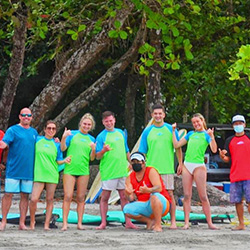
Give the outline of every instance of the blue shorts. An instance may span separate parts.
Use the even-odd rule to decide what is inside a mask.
[[[32,193],[33,183],[33,181],[29,180],[20,180],[16,179],[6,178],[5,181],[5,192],[8,193],[21,193],[19,192],[28,193]]]
[[[240,181],[231,183],[230,186],[230,202],[233,203],[241,203],[243,196],[245,196],[246,202],[249,203],[250,203],[250,180],[243,180],[245,181]]]
[[[135,216],[142,215],[146,217],[150,217],[152,216],[151,199],[151,197],[149,200],[145,202],[137,201],[130,203],[126,204],[123,209],[124,214],[129,214]],[[162,211],[162,217],[166,215],[169,211],[170,207],[170,203],[169,202],[164,196],[159,193],[152,193],[151,196],[154,195],[160,200],[163,206]]]

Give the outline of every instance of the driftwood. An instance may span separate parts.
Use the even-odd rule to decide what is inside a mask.
[[[229,198],[229,194],[226,193],[210,185],[207,185],[207,192],[210,203],[212,206],[219,205],[229,205],[230,203]],[[177,201],[182,195],[183,197],[182,178],[183,177],[176,176],[175,179],[175,189],[174,193]],[[201,203],[198,194],[197,189],[195,185],[193,185],[192,192],[192,205],[201,205]]]

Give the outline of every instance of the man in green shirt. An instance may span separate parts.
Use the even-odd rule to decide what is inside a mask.
[[[162,178],[172,201],[170,213],[171,215],[171,224],[170,229],[177,229],[176,223],[175,216],[176,205],[174,197],[174,176],[175,172],[174,165],[174,150],[172,134],[172,126],[169,124],[164,122],[165,112],[163,106],[159,104],[155,104],[152,108],[152,111],[151,115],[153,119],[153,124],[145,129],[142,134],[142,136],[139,148],[139,152],[146,154],[147,162],[146,160],[147,166],[153,167],[158,171]],[[176,154],[178,159],[179,165],[177,169],[177,175],[181,174],[182,170],[182,153],[181,149],[177,149]],[[175,136],[178,138],[178,132]]]
[[[109,111],[105,111],[102,115],[102,122],[105,128],[96,138],[97,145],[96,146],[96,157],[100,162],[100,172],[102,184],[102,191],[100,205],[100,210],[102,221],[99,227],[97,227],[98,230],[102,230],[106,228],[106,220],[108,208],[108,201],[112,190],[118,190],[120,198],[121,204],[122,209],[128,202],[125,196],[125,180],[128,174],[128,161],[130,161],[130,154],[126,139],[123,131],[114,127],[116,121],[113,112]],[[131,221],[130,219],[126,217],[126,228],[130,228],[134,229],[137,228]]]

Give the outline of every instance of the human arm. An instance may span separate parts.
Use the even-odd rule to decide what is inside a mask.
[[[182,174],[183,166],[183,156],[181,148],[177,148],[176,151],[176,155],[178,160],[177,175],[181,175]]]
[[[7,146],[2,152],[2,159],[0,165],[0,171],[1,171],[5,170],[6,166],[7,159],[8,153],[9,148]]]
[[[71,156],[66,157],[65,159],[61,160],[57,160],[57,164],[59,165],[66,164],[64,163],[69,164],[71,163]]]
[[[69,130],[65,127],[64,133],[63,133],[61,141],[61,150],[64,151],[67,149],[66,140],[66,139],[69,135],[73,135],[71,134],[71,130]]]
[[[125,185],[125,195],[129,202],[130,200],[130,202],[136,200],[136,194],[134,193],[134,189],[130,181],[130,177],[129,176],[126,178]]]
[[[6,143],[2,141],[0,141],[0,147],[1,149],[5,149],[8,145]]]
[[[230,160],[230,156],[226,155],[228,153],[226,149],[221,150],[219,147],[219,153],[220,157],[224,162],[228,163]]]
[[[208,129],[207,132],[211,139],[210,143],[210,147],[212,152],[215,153],[217,152],[217,144],[215,140],[214,133],[214,128],[210,129]]]
[[[147,186],[144,181],[144,185],[139,188],[139,192],[142,193],[149,193],[160,192],[162,191],[162,187],[160,179],[160,176],[158,172],[153,168],[152,168],[149,173],[149,179],[152,185],[152,187],[147,187]]]
[[[182,140],[178,141],[176,137],[175,130],[177,125],[175,122],[173,125],[172,123],[172,128],[173,140],[173,144],[176,149],[181,147],[185,145],[187,142],[187,141],[184,137],[180,139]]]
[[[92,161],[95,159],[96,155],[96,143],[92,142],[90,144],[91,149],[90,158],[91,162]]]
[[[102,150],[97,153],[96,154],[96,159],[99,160],[102,158],[105,153],[111,150],[110,146],[108,144],[104,144]]]

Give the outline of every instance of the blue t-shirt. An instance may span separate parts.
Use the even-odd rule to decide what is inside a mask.
[[[34,170],[35,146],[36,138],[38,134],[36,130],[31,127],[27,129],[22,127],[22,126],[18,124],[12,126],[8,128],[2,141],[8,145],[9,149],[7,160],[6,171],[6,178],[18,179],[29,180],[33,180]]]

